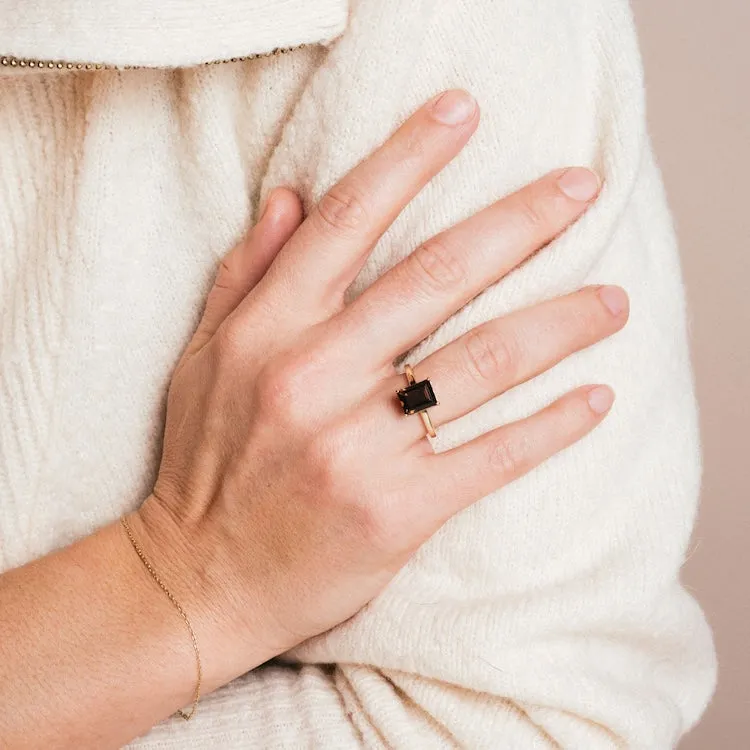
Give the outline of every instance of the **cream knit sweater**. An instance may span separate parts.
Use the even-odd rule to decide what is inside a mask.
[[[381,241],[351,290],[352,298],[421,241],[556,166],[591,163],[606,176],[604,194],[578,225],[455,315],[408,356],[415,362],[483,320],[593,282],[621,283],[631,294],[632,318],[624,331],[441,430],[439,451],[536,409],[586,381],[611,383],[619,395],[613,412],[592,435],[511,486],[489,496],[445,526],[383,593],[352,620],[204,699],[193,722],[167,721],[132,746],[140,748],[563,748],[576,750],[669,748],[698,719],[713,689],[715,666],[712,640],[701,611],[677,581],[697,507],[700,460],[680,269],[670,219],[646,132],[640,62],[628,7],[623,0],[241,0],[188,1],[0,0],[0,178],[0,570],[14,567],[88,533],[138,505],[151,488],[158,462],[165,396],[171,370],[197,322],[219,259],[243,233],[268,189],[283,183],[299,189],[308,207],[424,100],[443,88],[462,85],[479,98],[483,121],[466,150],[411,204]],[[13,66],[9,57],[153,66],[158,69],[82,72]],[[199,63],[306,43],[305,47],[277,56],[203,67]]]

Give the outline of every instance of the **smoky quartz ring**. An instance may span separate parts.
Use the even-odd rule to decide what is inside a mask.
[[[429,415],[426,410],[438,404],[432,385],[428,379],[417,382],[410,364],[405,364],[404,371],[407,381],[407,386],[396,392],[406,415],[413,415],[418,413],[422,419],[429,437],[435,437],[436,433]]]

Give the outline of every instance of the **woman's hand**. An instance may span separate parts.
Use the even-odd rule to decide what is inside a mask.
[[[582,437],[600,422],[611,405],[612,392],[604,386],[582,386],[529,418],[492,431],[457,448],[435,455],[419,415],[405,416],[395,393],[407,383],[392,363],[466,303],[551,240],[582,213],[598,191],[598,181],[589,171],[573,168],[551,174],[424,243],[347,306],[343,296],[380,236],[427,181],[460,151],[478,125],[478,108],[464,92],[448,92],[417,111],[384,146],[333,187],[303,222],[298,200],[289,190],[275,190],[262,219],[222,265],[198,330],[179,364],[169,391],[163,458],[153,494],[130,520],[147,554],[193,617],[212,688],[350,617],[380,592],[420,545],[456,513]],[[627,319],[627,297],[618,287],[588,288],[484,324],[413,366],[418,380],[430,377],[440,404],[429,411],[437,428],[620,329]]]

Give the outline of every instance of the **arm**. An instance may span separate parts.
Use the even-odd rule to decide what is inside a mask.
[[[72,545],[0,576],[0,729],[0,746],[14,750],[35,750],[42,746],[52,748],[117,748],[179,710],[190,706],[196,681],[195,658],[182,620],[142,565],[119,523],[114,523]],[[245,722],[250,718],[245,709],[255,706],[255,731],[272,742],[291,747],[300,735],[355,746],[358,741],[339,700],[330,696],[331,684],[326,670],[308,668],[299,673],[277,669],[258,670],[245,676],[242,704]],[[184,589],[184,579],[171,586],[178,591],[199,637],[203,672],[202,691],[205,695],[271,655],[255,639],[249,660],[232,658],[242,639],[235,630],[224,628],[218,612],[202,609],[199,603],[211,601],[209,592]],[[186,741],[198,742],[204,731],[208,748],[216,739],[211,722],[195,717],[189,724],[176,717],[175,741],[184,748]],[[292,731],[283,715],[283,693],[295,690],[316,710],[296,715]],[[209,719],[222,693],[204,699],[198,711]],[[147,536],[135,513],[128,520],[141,539]],[[246,737],[247,724],[236,727]]]
[[[195,675],[194,658],[180,621],[166,597],[159,596],[155,583],[148,577],[119,524],[113,524],[71,546],[0,576],[0,706],[0,737],[3,747],[34,748],[51,742],[53,747],[89,747],[118,746],[189,702]]]

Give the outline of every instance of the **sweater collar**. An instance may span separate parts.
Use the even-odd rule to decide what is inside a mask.
[[[327,43],[342,33],[347,21],[349,0],[151,0],[0,0],[0,55],[17,58],[124,66],[175,67],[246,56],[304,44]]]

